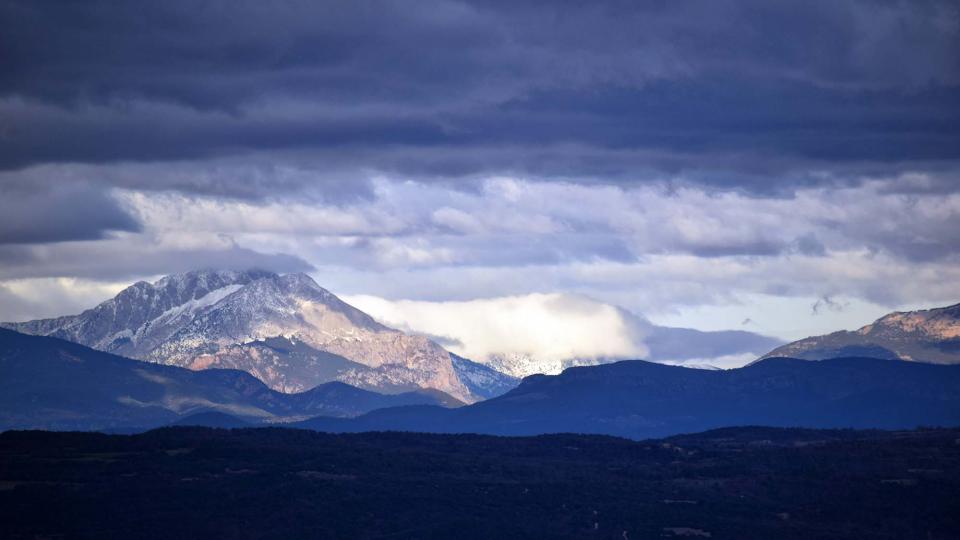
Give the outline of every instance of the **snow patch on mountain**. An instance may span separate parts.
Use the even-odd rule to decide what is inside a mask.
[[[164,324],[179,317],[192,316],[201,309],[216,303],[243,287],[241,284],[232,284],[209,292],[197,299],[192,299],[181,305],[172,307],[150,322],[151,325]]]
[[[471,392],[486,399],[496,397],[505,393],[519,384],[519,379],[482,364],[451,354],[453,365],[459,377]]]

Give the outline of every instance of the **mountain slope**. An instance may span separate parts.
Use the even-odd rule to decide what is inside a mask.
[[[450,353],[453,366],[459,378],[474,395],[487,399],[499,396],[516,387],[519,382],[518,378],[502,373],[482,364],[466,359],[454,354]]]
[[[398,430],[438,432],[471,432],[504,435],[530,435],[555,432],[571,432],[605,434],[641,439],[736,425],[799,426],[821,428],[857,427],[898,429],[925,425],[960,425],[960,366],[943,366],[862,358],[845,358],[814,362],[777,357],[738,369],[722,371],[696,370],[641,361],[627,361],[598,366],[571,368],[556,376],[537,375],[524,379],[520,386],[500,397],[455,410],[421,406],[382,409],[350,420],[316,418],[300,423],[303,427],[333,431]]]
[[[826,335],[806,338],[775,349],[762,357],[787,356],[810,360],[820,360],[831,357],[852,355],[944,364],[960,364],[960,303],[952,306],[920,311],[891,313],[856,331],[841,331]]]
[[[124,427],[148,427],[160,425],[200,412],[220,412],[255,422],[280,422],[318,415],[333,416],[353,416],[382,407],[416,404],[451,404],[450,397],[429,393],[411,393],[396,395],[382,395],[337,382],[325,384],[300,394],[286,394],[272,390],[246,372],[232,370],[214,370],[196,371],[132,360],[59,339],[26,335],[0,328],[0,429],[27,428],[91,430]]]
[[[21,323],[5,323],[5,327],[25,333],[58,337],[131,358],[194,369],[233,368],[250,372],[274,389],[286,392],[302,391],[335,379],[361,388],[394,393],[432,387],[469,403],[494,392],[488,388],[468,388],[448,352],[423,336],[408,335],[379,324],[373,318],[347,304],[303,274],[280,275],[259,271],[197,271],[165,277],[153,284],[140,281],[99,306],[75,316]],[[497,380],[497,373],[484,367],[486,379]]]

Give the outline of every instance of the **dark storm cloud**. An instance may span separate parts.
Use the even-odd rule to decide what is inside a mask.
[[[776,191],[778,182],[797,185],[836,180],[837,176],[807,174],[813,169],[869,174],[874,168],[928,170],[954,162],[960,152],[960,19],[955,3],[874,1],[786,4],[752,1],[685,3],[655,2],[358,2],[153,2],[6,2],[0,7],[1,101],[0,167],[14,169],[43,163],[208,160],[259,152],[274,160],[308,154],[314,167],[332,163],[347,180],[372,170],[446,179],[503,173],[602,181],[641,180],[679,172],[696,181],[756,191]],[[210,184],[157,182],[154,188],[207,192]],[[272,192],[267,184],[240,194],[256,197]]]
[[[49,186],[45,189],[36,189],[36,186],[18,185],[8,182],[0,184],[0,244],[16,244],[45,243],[75,240],[90,240],[103,238],[110,231],[136,232],[142,230],[139,222],[104,192],[84,186],[75,185]]]
[[[203,268],[213,268],[229,270],[262,269],[283,273],[289,272],[310,271],[315,268],[300,257],[286,254],[267,254],[234,245],[218,248],[163,247],[155,245],[151,239],[112,244],[108,242],[88,243],[69,243],[44,246],[48,249],[39,250],[32,246],[14,245],[0,246],[0,280],[7,279],[40,278],[66,276],[103,280],[125,280],[145,276],[182,272]]]
[[[140,4],[125,2],[6,2],[4,9],[5,91],[61,102],[137,97],[183,103],[198,108],[231,110],[273,91],[324,99],[432,103],[445,92],[456,91],[445,99],[455,99],[484,84],[488,96],[537,87],[623,83],[630,85],[664,77],[712,72],[786,76],[829,86],[875,87],[958,82],[956,8],[951,2],[819,1],[790,6],[757,1],[675,3],[665,2],[457,2],[427,0],[412,7],[408,2],[359,0],[354,2],[171,2]]]

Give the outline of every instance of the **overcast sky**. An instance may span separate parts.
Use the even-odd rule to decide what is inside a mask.
[[[135,280],[198,267],[257,268],[307,272],[332,292],[394,307],[435,303],[469,325],[470,301],[564,293],[615,305],[659,323],[707,329],[742,329],[788,338],[864,324],[888,310],[960,303],[960,9],[955,1],[911,1],[497,2],[331,2],[61,2],[0,0],[0,321],[78,313]]]

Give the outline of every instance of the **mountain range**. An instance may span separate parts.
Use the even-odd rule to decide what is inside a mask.
[[[819,360],[843,356],[858,356],[946,364],[960,364],[960,304],[950,306],[926,310],[891,313],[855,331],[840,331],[822,336],[810,337],[776,348],[761,358],[784,356],[812,360]]]
[[[686,368],[641,361],[625,361],[598,366],[569,368],[559,375],[538,375],[525,378],[517,388],[496,398],[453,410],[432,406],[414,406],[380,409],[353,419],[314,418],[295,425],[323,431],[378,431],[465,432],[504,435],[531,435],[561,432],[604,434],[639,439],[694,432],[732,425],[799,426],[818,428],[911,428],[921,425],[960,426],[960,365],[941,365],[891,361],[871,358],[840,358],[815,362],[786,358],[772,358],[741,368],[716,371]]]
[[[736,425],[798,426],[821,428],[853,427],[898,429],[927,425],[960,426],[960,365],[941,365],[870,358],[838,358],[818,362],[774,357],[742,368],[716,371],[693,369],[641,361],[623,361],[605,365],[569,368],[559,375],[532,375],[506,394],[467,406],[433,389],[386,396],[337,382],[324,384],[306,392],[291,394],[274,391],[246,372],[224,369],[192,370],[124,358],[56,338],[26,335],[0,328],[0,429],[30,428],[82,430],[132,430],[176,423],[228,427],[248,425],[281,425],[326,431],[377,431],[468,432],[502,435],[529,435],[558,432],[593,433],[641,439]]]
[[[201,270],[165,276],[154,283],[136,282],[100,305],[76,315],[25,322],[0,323],[4,327],[27,334],[57,337],[107,352],[145,361],[194,369],[238,369],[251,373],[277,392],[304,392],[331,380],[386,394],[433,388],[468,404],[500,395],[518,384],[520,377],[540,373],[555,374],[570,366],[606,364],[617,358],[573,358],[548,361],[527,353],[507,352],[473,360],[451,353],[425,335],[407,333],[388,327],[338,298],[302,273],[281,275],[261,270],[233,271]],[[711,359],[746,356],[753,358],[783,343],[777,339],[741,331],[711,332],[657,326],[642,318],[623,311],[624,324],[645,341],[650,360],[710,367]]]
[[[195,414],[216,412],[258,423],[300,420],[319,415],[331,417],[355,416],[377,408],[419,404],[457,406],[463,403],[437,391],[429,390],[392,395],[383,395],[337,382],[327,383],[298,394],[278,393],[244,371],[221,369],[196,371],[134,360],[99,351],[60,339],[27,335],[0,328],[0,429],[106,430],[111,429],[147,428],[176,422]],[[198,419],[208,424],[214,416]]]
[[[639,360],[571,359],[553,367],[521,355],[485,358],[481,364],[451,353],[424,335],[405,333],[386,326],[322,288],[305,274],[210,270],[171,275],[152,283],[137,282],[103,303],[78,315],[1,325],[0,334],[0,428],[37,427],[56,429],[130,429],[182,422],[228,426],[283,424],[330,431],[403,430],[521,435],[566,431],[643,438],[743,424],[819,427],[913,427],[920,424],[953,425],[960,423],[960,364],[960,352],[960,305],[916,312],[892,313],[854,332],[840,332],[787,344],[748,332],[709,332],[656,326],[636,316],[652,359],[682,364],[768,346],[775,349],[753,364],[732,370],[692,369]],[[519,379],[498,370],[516,373],[551,371]]]
[[[171,275],[152,283],[139,281],[105,302],[78,315],[18,323],[6,323],[1,326],[20,332],[61,338],[107,352],[151,362],[194,369],[223,368],[244,370],[280,392],[302,392],[332,380],[379,392],[396,393],[432,388],[469,403],[497,395],[516,385],[517,379],[451,354],[425,336],[411,335],[386,327],[316,284],[308,275],[300,273],[281,275],[263,271],[214,271],[210,270]]]

